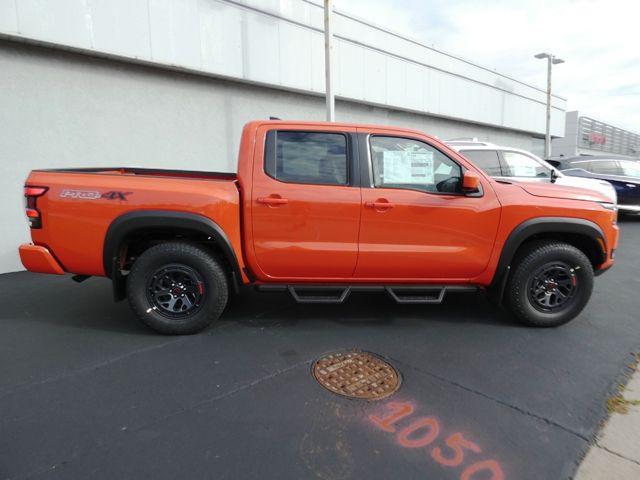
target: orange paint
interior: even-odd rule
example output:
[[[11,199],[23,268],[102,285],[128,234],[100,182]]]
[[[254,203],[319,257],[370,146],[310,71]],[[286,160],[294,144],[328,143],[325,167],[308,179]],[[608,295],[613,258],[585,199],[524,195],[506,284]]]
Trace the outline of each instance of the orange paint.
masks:
[[[442,453],[442,449],[439,447],[435,447],[431,453],[432,458],[444,466],[455,467],[461,464],[464,459],[464,454],[463,450],[466,449],[470,450],[476,453],[480,453],[481,449],[478,445],[465,439],[461,433],[454,433],[445,440],[446,445],[453,451],[453,456],[449,457],[445,457]]]
[[[397,435],[398,443],[404,448],[425,448],[432,444],[437,438],[440,432],[440,426],[437,420],[431,417],[423,417],[414,421],[400,431]],[[437,446],[430,451],[431,457],[440,465],[450,468],[460,467],[465,461],[465,450],[478,454],[482,452],[481,447],[475,443],[465,439],[462,433],[456,432],[447,437],[444,442],[452,453],[444,455],[442,448]],[[397,428],[393,425],[414,413],[414,406],[410,403],[390,402],[384,406],[391,410],[386,416],[369,415],[368,419],[380,429],[389,433],[395,433]],[[498,462],[491,459],[476,462],[466,467],[462,472],[460,480],[504,480],[504,474]],[[487,474],[491,475],[488,479]]]
[[[66,272],[87,275],[105,276],[103,259],[105,235],[110,224],[122,214],[140,210],[167,210],[197,214],[212,220],[225,232],[237,257],[243,283],[298,282],[336,284],[376,283],[381,284],[434,283],[491,285],[502,249],[509,234],[522,222],[538,216],[586,218],[599,225],[605,234],[606,260],[595,269],[602,269],[612,265],[611,253],[618,241],[618,227],[612,223],[615,213],[601,207],[595,201],[609,201],[595,192],[572,187],[563,188],[561,201],[552,197],[559,187],[555,185],[529,184],[523,186],[502,184],[487,176],[466,158],[436,139],[415,130],[343,123],[272,121],[254,121],[245,125],[240,143],[237,176],[212,173],[168,171],[136,172],[130,169],[112,169],[96,171],[32,171],[27,180],[27,188],[47,189],[36,201],[42,217],[42,228],[31,229],[33,243],[48,249]],[[423,142],[441,151],[476,178],[484,193],[482,198],[439,194],[402,189],[284,183],[267,176],[264,167],[265,139],[271,130],[287,130],[391,135]],[[393,204],[393,208],[368,208],[371,202]]]
[[[223,229],[237,255],[241,271],[244,266],[241,246],[240,215],[237,184],[232,180],[213,178],[202,173],[202,178],[188,177],[178,174],[173,176],[163,175],[130,174],[117,172],[101,173],[32,171],[26,184],[46,185],[49,190],[36,201],[42,216],[42,229],[30,229],[34,245],[46,247],[67,272],[87,275],[104,276],[103,250],[106,233],[111,223],[119,216],[132,211],[149,210],[179,211],[197,214],[211,219]],[[103,197],[102,192],[132,192],[123,199],[116,195],[113,199]],[[92,199],[78,197],[81,193]],[[69,194],[70,189],[76,192],[74,196]]]
[[[438,422],[434,418],[426,417],[428,418],[423,418],[413,423],[401,431],[398,435],[397,439],[402,446],[408,448],[419,448],[424,447],[432,443],[438,436],[440,429]],[[427,433],[421,436],[416,437],[415,433],[426,428],[428,429]]]
[[[392,425],[405,417],[413,413],[414,408],[411,404],[405,403],[391,402],[385,405],[392,409],[392,412],[387,416],[381,418],[370,414],[369,419],[381,429],[388,432],[392,433],[396,431],[395,427]]]
[[[24,244],[19,247],[19,252],[22,263],[28,270],[33,272],[63,275],[64,271],[62,267],[51,254],[47,248],[30,244]]]
[[[473,480],[473,475],[478,472],[483,471],[490,471],[492,475],[488,480],[504,480],[504,475],[501,468],[498,463],[494,460],[486,460],[479,462],[475,463],[464,470],[460,478],[462,480]]]

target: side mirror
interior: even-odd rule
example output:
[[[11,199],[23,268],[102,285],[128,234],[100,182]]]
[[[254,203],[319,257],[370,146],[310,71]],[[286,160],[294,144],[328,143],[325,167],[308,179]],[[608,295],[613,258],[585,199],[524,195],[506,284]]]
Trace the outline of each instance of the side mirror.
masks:
[[[462,189],[465,194],[470,193],[478,193],[480,189],[480,179],[479,175],[474,172],[468,170],[463,173]]]

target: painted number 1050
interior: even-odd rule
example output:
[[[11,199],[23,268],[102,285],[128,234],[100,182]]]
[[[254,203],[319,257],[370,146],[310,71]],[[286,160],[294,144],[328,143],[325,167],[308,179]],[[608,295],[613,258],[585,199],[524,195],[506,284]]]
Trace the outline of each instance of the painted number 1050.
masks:
[[[402,447],[415,449],[424,448],[429,451],[431,458],[441,465],[452,468],[459,467],[468,464],[461,473],[460,480],[504,480],[504,475],[500,466],[495,460],[481,460],[470,464],[464,460],[467,454],[480,454],[482,451],[480,446],[464,437],[461,433],[453,433],[444,439],[444,445],[434,446],[430,448],[440,435],[440,426],[437,420],[431,417],[422,417],[415,419],[407,426],[398,431],[396,424],[413,414],[415,408],[409,403],[391,402],[385,405],[389,409],[389,413],[381,417],[370,414],[369,419],[380,429],[386,432],[396,434],[396,439]]]

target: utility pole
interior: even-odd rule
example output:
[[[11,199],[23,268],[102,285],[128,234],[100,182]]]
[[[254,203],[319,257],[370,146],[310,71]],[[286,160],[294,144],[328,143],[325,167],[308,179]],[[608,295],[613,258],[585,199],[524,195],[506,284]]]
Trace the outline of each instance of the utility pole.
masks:
[[[552,73],[552,65],[564,63],[564,60],[555,57],[554,55],[546,53],[542,53],[535,55],[535,58],[542,59],[547,59],[547,90],[546,113],[546,122],[545,145],[544,155],[547,160],[551,155],[551,137],[550,132],[551,110]]]
[[[324,0],[324,29],[325,51],[325,81],[326,103],[326,120],[330,122],[335,121],[335,103],[332,79],[332,57],[333,39],[332,26],[333,0]]]

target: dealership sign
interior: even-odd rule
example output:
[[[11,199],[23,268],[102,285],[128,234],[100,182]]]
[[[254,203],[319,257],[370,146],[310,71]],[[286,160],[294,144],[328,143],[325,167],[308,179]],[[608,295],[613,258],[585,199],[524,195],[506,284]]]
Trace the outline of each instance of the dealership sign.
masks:
[[[606,144],[606,137],[604,134],[592,132],[589,135],[589,142],[593,144],[604,145]]]

